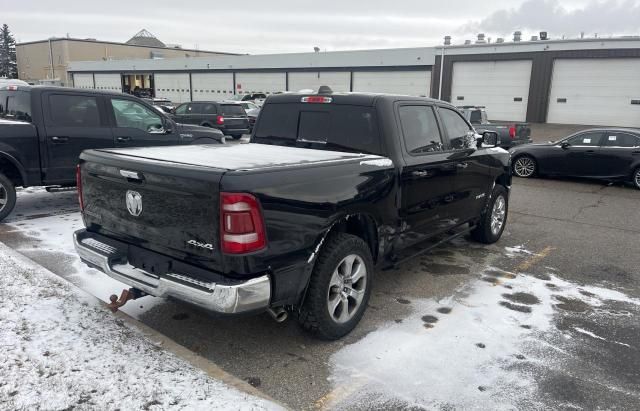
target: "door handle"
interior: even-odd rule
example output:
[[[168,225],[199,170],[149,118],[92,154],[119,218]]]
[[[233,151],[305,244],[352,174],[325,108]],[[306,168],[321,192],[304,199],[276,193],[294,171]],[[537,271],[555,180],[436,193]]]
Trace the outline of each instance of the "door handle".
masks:
[[[412,171],[411,174],[413,177],[418,178],[422,178],[427,177],[430,175],[429,171],[422,170],[418,170],[416,171]]]
[[[460,163],[457,163],[456,166],[457,168],[466,169],[468,167],[468,163],[464,162]]]
[[[121,136],[116,138],[117,142],[122,143],[123,143],[131,141],[131,137],[125,136]]]
[[[56,144],[63,144],[68,142],[69,140],[69,138],[68,137],[58,136],[54,136],[50,139]]]
[[[588,150],[584,153],[589,154],[593,154],[596,152],[593,150]]]

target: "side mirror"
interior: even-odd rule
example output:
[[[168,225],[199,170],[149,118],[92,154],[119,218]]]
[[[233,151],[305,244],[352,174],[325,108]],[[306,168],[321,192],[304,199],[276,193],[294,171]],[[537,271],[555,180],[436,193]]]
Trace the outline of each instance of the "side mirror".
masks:
[[[479,141],[481,142],[480,146],[483,148],[490,148],[497,147],[498,145],[498,132],[486,131],[482,133],[482,139]]]
[[[567,149],[570,145],[571,147],[571,144],[567,142],[562,142],[560,145],[562,149]]]

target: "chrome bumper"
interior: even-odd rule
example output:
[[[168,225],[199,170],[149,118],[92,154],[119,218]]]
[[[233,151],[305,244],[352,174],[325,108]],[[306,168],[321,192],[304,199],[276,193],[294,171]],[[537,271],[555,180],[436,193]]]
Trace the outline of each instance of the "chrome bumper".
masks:
[[[165,297],[170,296],[196,305],[211,311],[229,314],[260,310],[268,308],[270,300],[271,289],[270,280],[267,275],[230,285],[204,282],[182,274],[170,273],[160,276],[148,272],[134,267],[128,263],[127,252],[99,241],[95,236],[85,230],[79,230],[74,233],[74,242],[76,250],[82,261],[98,268],[112,278],[157,297]]]

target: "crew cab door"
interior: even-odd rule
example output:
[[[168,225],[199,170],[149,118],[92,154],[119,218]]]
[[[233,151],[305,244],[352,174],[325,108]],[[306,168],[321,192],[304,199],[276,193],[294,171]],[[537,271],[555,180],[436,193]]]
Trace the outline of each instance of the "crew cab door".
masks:
[[[456,110],[445,107],[438,107],[437,112],[448,139],[448,145],[449,159],[454,162],[455,170],[456,208],[455,206],[456,217],[462,222],[480,216],[487,199],[491,192],[489,191],[492,186],[493,180],[491,168],[496,166],[492,164],[493,159],[486,150],[477,150],[475,131]]]
[[[43,142],[46,146],[46,162],[43,166],[43,180],[45,184],[73,184],[75,180],[75,170],[78,163],[80,153],[84,150],[114,147],[114,139],[106,117],[105,102],[103,98],[94,94],[78,92],[71,93],[62,90],[42,94],[42,105],[46,133]]]
[[[456,159],[451,159],[451,153],[447,151],[442,131],[438,124],[434,106],[412,102],[398,104],[396,108],[402,136],[402,151],[405,164],[402,168],[400,178],[401,201],[400,216],[406,228],[400,247],[406,246],[446,230],[457,216],[455,210],[458,197],[455,187],[457,175]]]
[[[107,104],[111,120],[112,131],[115,139],[115,143],[117,147],[130,147],[176,145],[182,143],[179,133],[173,122],[157,111],[145,105],[138,101],[122,96],[124,97],[110,97]]]

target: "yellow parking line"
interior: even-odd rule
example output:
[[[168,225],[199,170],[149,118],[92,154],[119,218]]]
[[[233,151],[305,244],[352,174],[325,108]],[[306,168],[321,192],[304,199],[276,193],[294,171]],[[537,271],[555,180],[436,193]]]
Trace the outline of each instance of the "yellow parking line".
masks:
[[[516,267],[516,274],[520,272],[525,272],[548,256],[556,248],[554,247],[548,246],[538,253],[533,255],[522,262]]]

